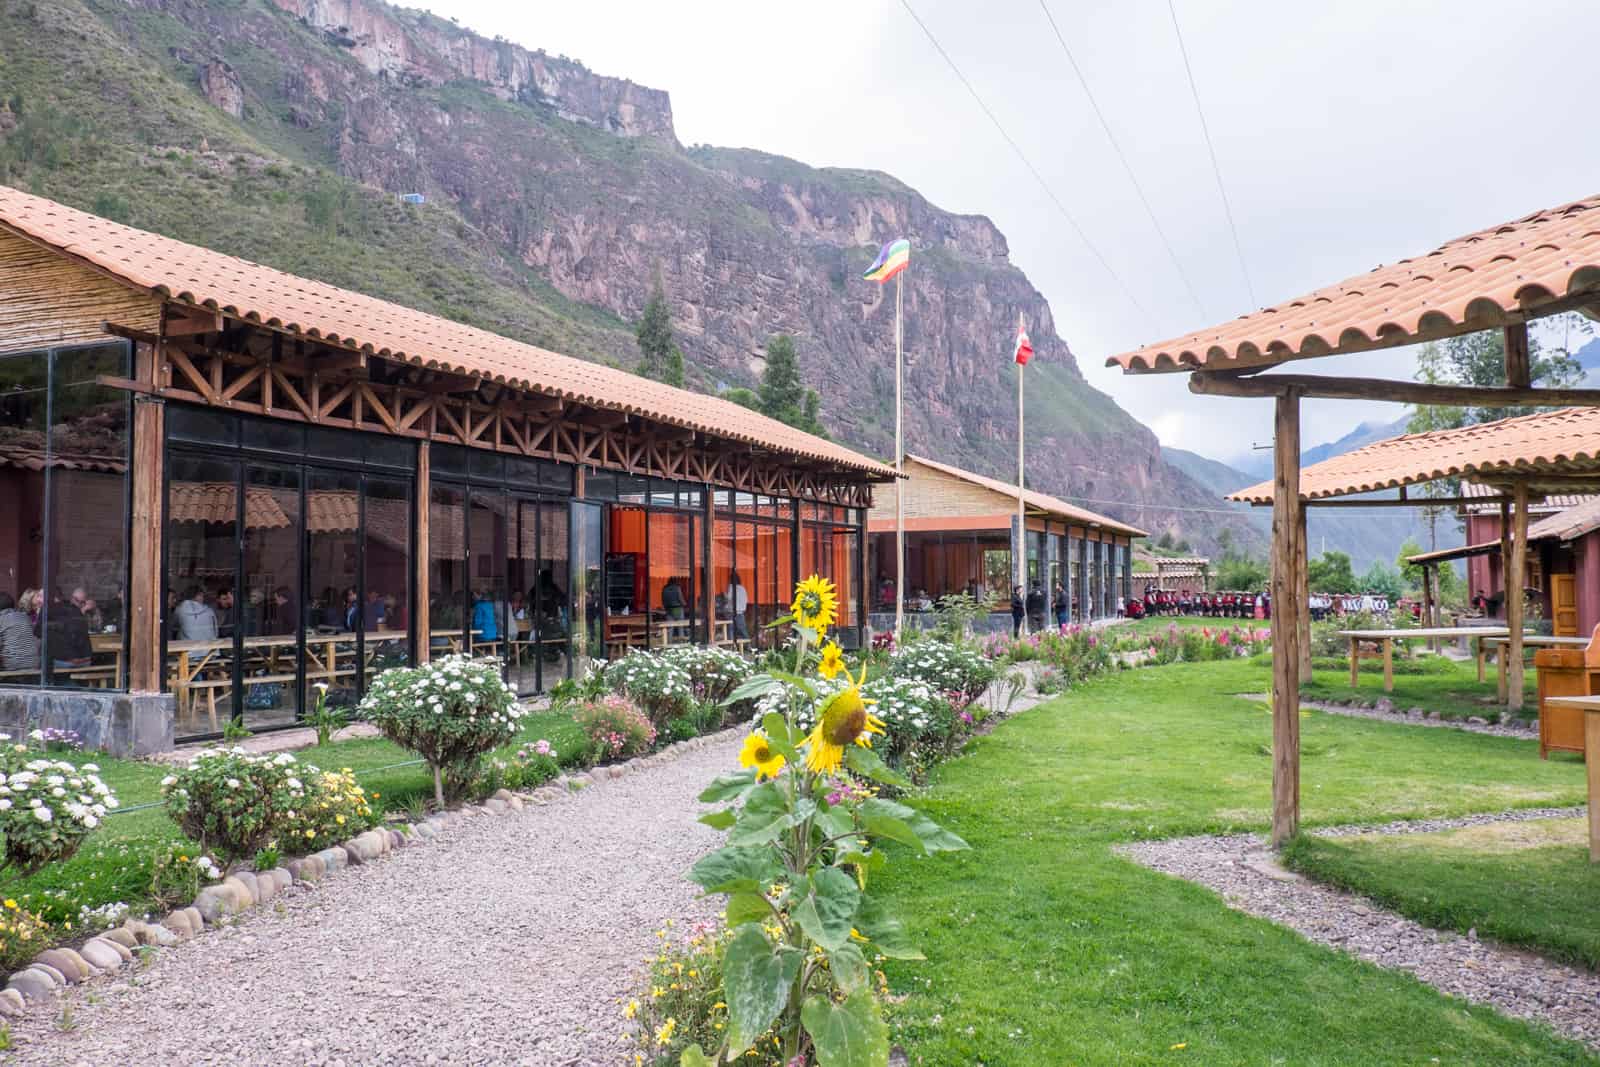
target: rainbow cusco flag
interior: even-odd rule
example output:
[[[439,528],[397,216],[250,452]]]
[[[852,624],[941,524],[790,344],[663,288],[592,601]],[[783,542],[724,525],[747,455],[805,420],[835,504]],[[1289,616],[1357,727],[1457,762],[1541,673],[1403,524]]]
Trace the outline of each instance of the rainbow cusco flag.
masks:
[[[908,239],[899,239],[884,245],[876,261],[863,275],[863,279],[883,283],[894,277],[909,265],[910,244]]]

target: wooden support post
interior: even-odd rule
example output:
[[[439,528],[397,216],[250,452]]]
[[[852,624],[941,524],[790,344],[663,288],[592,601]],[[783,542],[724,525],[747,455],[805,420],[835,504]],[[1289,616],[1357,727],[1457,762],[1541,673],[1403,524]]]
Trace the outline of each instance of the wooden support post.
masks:
[[[1513,530],[1510,566],[1507,578],[1507,623],[1510,633],[1506,649],[1508,697],[1505,706],[1513,712],[1520,710],[1524,699],[1523,589],[1525,578],[1527,550],[1528,502],[1529,492],[1527,483],[1523,481],[1514,485]]]
[[[1588,803],[1589,855],[1591,863],[1600,862],[1600,710],[1587,709],[1583,712],[1584,720],[1585,754]]]
[[[704,644],[710,647],[717,644],[715,606],[715,592],[713,588],[714,570],[715,490],[708,485],[703,493],[703,517],[704,535],[701,548],[706,574],[702,587],[701,606]],[[799,535],[803,536],[805,526],[801,522]]]
[[[161,634],[162,616],[161,587],[164,457],[164,402],[157,396],[143,394],[134,396],[129,586],[128,606],[129,672],[127,684],[131,692],[157,693],[162,689]],[[159,337],[155,343],[135,346],[135,378],[143,385],[154,389],[164,384],[165,340]],[[162,313],[164,337],[166,311]]]
[[[1507,388],[1526,390],[1531,387],[1531,370],[1527,326],[1525,322],[1508,323],[1503,329],[1505,379]]]
[[[1386,693],[1393,693],[1393,646],[1394,642],[1392,638],[1386,637],[1382,639],[1383,662],[1383,688]]]
[[[1358,687],[1359,679],[1359,639],[1352,636],[1349,640],[1350,650],[1350,684],[1352,688]]]
[[[1303,506],[1297,509],[1297,553],[1300,563],[1296,569],[1296,583],[1294,601],[1300,677],[1309,680],[1312,676],[1312,658],[1309,599],[1309,543],[1307,533],[1307,511]]]
[[[1300,468],[1299,397],[1292,389],[1277,397],[1275,407],[1272,604],[1271,625],[1273,648],[1273,801],[1271,843],[1276,847],[1297,833],[1299,798],[1299,701],[1300,663],[1297,614],[1291,606],[1299,588],[1298,570],[1304,567],[1303,544],[1298,536],[1301,506],[1299,494]]]
[[[1433,601],[1431,589],[1432,581],[1432,567],[1425,564],[1422,569],[1422,626],[1427,627],[1433,627]],[[1430,637],[1427,642],[1429,649],[1437,653],[1438,647],[1436,639]]]
[[[1512,517],[1510,501],[1502,501],[1500,505],[1500,563],[1502,599],[1502,619],[1508,620],[1510,616],[1510,604],[1512,583],[1509,577],[1512,563]],[[1495,651],[1498,685],[1497,691],[1499,703],[1503,706],[1507,704],[1508,696],[1506,666],[1507,654],[1506,646],[1498,645]]]
[[[414,570],[414,608],[411,615],[415,621],[415,662],[419,664],[428,662],[431,654],[430,522],[431,508],[431,463],[430,444],[424,440],[418,447],[415,493],[416,527]]]

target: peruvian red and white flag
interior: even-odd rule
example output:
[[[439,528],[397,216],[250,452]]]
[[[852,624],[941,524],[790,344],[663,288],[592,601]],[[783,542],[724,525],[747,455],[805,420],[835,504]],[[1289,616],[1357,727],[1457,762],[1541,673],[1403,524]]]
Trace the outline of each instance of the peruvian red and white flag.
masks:
[[[1015,362],[1020,365],[1026,366],[1034,353],[1029,336],[1024,326],[1020,322],[1016,338],[1014,356]]]

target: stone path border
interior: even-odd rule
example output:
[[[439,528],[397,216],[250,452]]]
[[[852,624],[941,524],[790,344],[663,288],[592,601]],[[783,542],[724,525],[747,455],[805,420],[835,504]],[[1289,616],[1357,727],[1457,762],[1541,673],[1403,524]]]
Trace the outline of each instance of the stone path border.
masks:
[[[1342,704],[1301,699],[1301,708],[1310,708],[1329,714],[1416,726],[1452,729],[1494,736],[1536,740],[1538,736],[1538,722],[1491,722],[1484,717],[1474,716],[1464,720],[1446,719],[1437,711],[1430,712],[1420,707],[1402,709],[1385,697],[1371,704],[1363,703]],[[1244,699],[1268,703],[1269,693],[1241,693],[1235,695]]]
[[[157,923],[133,918],[74,947],[63,944],[43,951],[29,965],[11,974],[0,994],[0,1017],[17,1018],[44,1004],[54,1009],[59,991],[130,965],[142,947],[168,947],[234,921],[237,917],[286,893],[290,887],[318,883],[348,867],[374,863],[398,849],[424,844],[472,817],[522,811],[528,804],[547,805],[569,797],[574,793],[658,765],[685,753],[743,734],[747,727],[741,726],[671,744],[657,752],[619,763],[563,774],[532,791],[516,793],[503,788],[482,802],[435,814],[414,824],[388,824],[308,856],[292,859],[272,871],[239,871],[218,882],[204,886],[191,905],[173,910]]]
[[[1358,895],[1322,885],[1282,868],[1263,838],[1256,834],[1206,835],[1116,846],[1115,852],[1154,870],[1200,884],[1218,893],[1230,907],[1287,926],[1309,939],[1386,968],[1402,970],[1447,994],[1493,1007],[1509,1015],[1542,1023],[1600,1052],[1600,975],[1546,959],[1530,952],[1424,926]],[[1382,826],[1343,826],[1314,831],[1321,836],[1346,836],[1363,833],[1418,833],[1492,823],[1582,815],[1584,808],[1515,810],[1498,814],[1394,823]]]

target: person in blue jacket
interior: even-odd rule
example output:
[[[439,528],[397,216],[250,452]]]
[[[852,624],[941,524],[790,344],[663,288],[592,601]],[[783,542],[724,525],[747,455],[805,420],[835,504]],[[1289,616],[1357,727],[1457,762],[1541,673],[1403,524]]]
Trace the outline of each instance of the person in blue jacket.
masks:
[[[495,607],[487,592],[481,590],[476,592],[472,616],[472,626],[475,632],[475,640],[482,642],[494,641],[498,639],[498,630]]]

